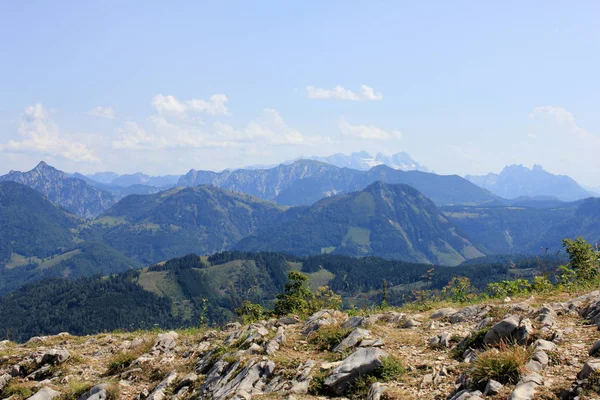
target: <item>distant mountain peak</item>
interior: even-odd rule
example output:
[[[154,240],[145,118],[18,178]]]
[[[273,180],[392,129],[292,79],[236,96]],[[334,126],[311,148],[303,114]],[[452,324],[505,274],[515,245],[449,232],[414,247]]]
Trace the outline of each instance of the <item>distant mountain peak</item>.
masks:
[[[539,164],[534,164],[532,168],[519,164],[505,166],[499,174],[492,173],[480,176],[470,175],[464,177],[473,183],[490,191],[495,194],[508,199],[513,199],[525,196],[535,198],[535,197],[546,196],[554,197],[563,201],[573,201],[593,196],[594,194],[581,187],[576,181],[565,175],[556,175],[547,171]]]
[[[385,165],[393,169],[406,171],[415,170],[426,172],[431,172],[428,168],[420,164],[416,161],[406,152],[399,152],[391,155],[380,152],[374,157],[366,151],[362,150],[347,155],[342,153],[338,153],[324,157],[316,156],[300,158],[311,160],[320,161],[342,168],[348,168],[365,171],[369,170],[374,167],[381,165]],[[283,164],[289,164],[293,161],[288,161]]]
[[[66,173],[55,168],[44,161],[40,161],[35,168],[27,172],[13,171],[6,175],[0,176],[0,182],[7,181],[17,182],[23,184],[40,192],[54,203],[77,215],[88,218],[96,216],[116,202],[115,196],[108,192],[88,185],[84,180],[73,177]]]

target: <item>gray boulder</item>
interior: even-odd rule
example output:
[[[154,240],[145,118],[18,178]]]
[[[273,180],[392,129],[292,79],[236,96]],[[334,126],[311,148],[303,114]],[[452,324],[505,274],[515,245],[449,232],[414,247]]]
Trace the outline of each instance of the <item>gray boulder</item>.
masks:
[[[519,326],[519,320],[515,316],[510,316],[492,326],[486,334],[484,338],[484,344],[489,345],[493,345],[498,344],[503,341],[513,338],[515,333]]]
[[[54,365],[62,364],[70,358],[70,353],[66,350],[55,349],[51,349],[45,353],[42,358],[41,363],[43,365],[49,364]]]
[[[175,331],[170,331],[170,332],[158,335],[157,339],[152,349],[152,352],[165,353],[170,351],[175,348],[176,344],[176,340],[179,336]]]
[[[600,340],[596,340],[588,352],[590,356],[592,356],[598,352],[599,349],[600,351]]]
[[[370,387],[366,400],[381,400],[384,393],[388,388],[389,387],[379,382],[374,382]]]
[[[12,377],[10,374],[6,373],[0,376],[0,394],[2,391],[8,384],[12,378]]]
[[[61,393],[49,387],[44,387],[41,389],[36,393],[32,396],[27,399],[28,400],[51,400],[59,396],[60,394]]]
[[[371,373],[382,365],[382,358],[389,356],[386,352],[378,348],[369,347],[367,348],[359,348],[342,362],[339,366],[335,368],[332,372],[326,379],[324,383],[325,387],[329,389],[333,394],[339,395],[343,394],[347,389],[359,376]]]
[[[502,390],[503,386],[500,382],[490,379],[487,383],[483,393],[485,397],[486,396],[493,396],[497,394]]]
[[[443,308],[438,310],[431,314],[429,318],[432,319],[441,319],[449,316],[457,312],[457,310],[453,308]]]
[[[356,328],[337,345],[333,349],[334,352],[343,352],[347,350],[355,347],[364,339],[370,339],[370,331],[360,328]]]
[[[302,327],[302,334],[307,335],[318,330],[321,326],[328,325],[336,324],[344,322],[347,318],[346,314],[339,311],[333,310],[323,310],[314,314],[307,318]]]
[[[167,388],[173,384],[177,377],[177,373],[174,371],[168,374],[155,388],[149,395],[146,400],[162,400],[166,398],[166,392]]]
[[[358,316],[354,316],[350,318],[343,324],[343,328],[347,330],[355,328],[362,327],[366,325],[366,318],[364,317]]]
[[[93,387],[88,391],[79,397],[79,400],[104,400],[108,398],[108,384],[101,384]]]
[[[586,379],[591,375],[600,372],[600,359],[592,359],[585,363],[583,367],[577,376],[577,379],[582,380]]]

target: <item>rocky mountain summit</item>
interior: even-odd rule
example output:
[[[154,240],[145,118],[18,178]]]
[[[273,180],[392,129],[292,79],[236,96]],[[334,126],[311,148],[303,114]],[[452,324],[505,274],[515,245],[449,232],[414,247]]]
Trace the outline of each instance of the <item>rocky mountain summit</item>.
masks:
[[[438,308],[426,311],[402,310],[378,310],[350,314],[340,311],[322,310],[303,320],[295,316],[260,321],[248,324],[232,323],[219,330],[204,328],[165,332],[150,331],[118,332],[79,337],[64,333],[54,336],[34,337],[22,345],[6,341],[0,343],[0,392],[2,398],[21,399],[249,399],[253,398],[288,399],[358,398],[377,399],[573,399],[598,399],[600,387],[600,343],[598,329],[600,322],[600,290],[578,296],[565,294],[559,296],[484,302],[461,308]]]
[[[83,180],[71,177],[70,175],[54,168],[43,161],[41,161],[35,168],[27,172],[11,171],[7,174],[0,177],[0,182],[12,181],[20,183],[30,187],[41,193],[51,201],[78,216],[88,218],[92,218],[104,211],[117,202],[118,199],[110,192],[90,186]]]

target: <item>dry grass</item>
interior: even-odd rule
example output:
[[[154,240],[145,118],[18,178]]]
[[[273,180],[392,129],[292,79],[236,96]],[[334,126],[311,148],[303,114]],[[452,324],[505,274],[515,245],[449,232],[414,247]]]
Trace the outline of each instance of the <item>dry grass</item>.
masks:
[[[511,346],[502,344],[496,348],[489,349],[478,356],[473,363],[470,373],[475,385],[478,387],[486,383],[492,379],[504,384],[515,384],[525,371],[525,365],[529,360],[531,356],[531,351],[524,347],[520,346]]]

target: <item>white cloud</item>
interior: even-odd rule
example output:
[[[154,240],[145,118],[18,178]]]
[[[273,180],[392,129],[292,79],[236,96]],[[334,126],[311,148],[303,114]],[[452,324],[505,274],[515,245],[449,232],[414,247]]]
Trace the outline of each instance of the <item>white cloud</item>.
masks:
[[[244,131],[246,137],[251,140],[258,139],[263,139],[272,144],[305,144],[305,137],[299,132],[289,127],[283,120],[279,113],[274,109],[266,108],[258,118],[248,123]]]
[[[540,106],[535,108],[529,116],[532,120],[541,117],[550,118],[566,127],[571,133],[584,137],[590,136],[590,133],[578,126],[572,113],[565,109],[566,108],[551,106]]]
[[[40,103],[26,108],[22,117],[18,130],[19,134],[23,139],[19,141],[15,140],[10,140],[4,144],[0,144],[0,151],[27,154],[38,154],[44,156],[53,156],[76,162],[96,163],[100,161],[86,145],[72,140],[60,132],[57,126],[51,119],[47,110]]]
[[[387,140],[395,138],[398,139],[402,138],[402,133],[398,130],[393,130],[389,132],[373,125],[353,125],[347,122],[344,118],[340,118],[339,125],[340,130],[343,135],[360,139],[375,140]]]
[[[113,141],[112,145],[114,149],[125,150],[142,150],[155,148],[158,138],[154,137],[146,133],[146,131],[135,122],[127,121],[122,128],[117,129],[119,140]]]
[[[102,106],[98,106],[88,111],[88,115],[93,116],[101,117],[109,119],[113,119],[115,118],[115,114],[113,109],[109,106],[106,107]]]
[[[375,93],[374,89],[365,85],[360,85],[360,95],[352,91],[353,90],[346,89],[342,86],[338,85],[332,89],[319,88],[311,86],[306,87],[307,94],[309,98],[318,99],[334,99],[341,100],[362,101],[360,100],[368,101],[383,100],[383,94],[379,92]]]
[[[316,88],[312,86],[306,86],[307,93],[309,98],[320,99],[329,99],[348,100],[352,100],[356,101],[360,100],[359,95],[339,85],[332,89]]]
[[[375,93],[373,88],[370,87],[365,85],[361,85],[360,88],[362,96],[364,99],[373,101],[376,100],[383,100],[383,94],[379,92],[380,93]]]
[[[525,143],[522,150],[528,156],[530,163],[538,163],[574,178],[591,182],[597,181],[594,171],[600,167],[598,155],[600,151],[600,137],[591,133],[577,123],[573,113],[562,107],[552,106],[538,106],[529,115],[532,122],[527,134],[531,143]]]
[[[173,96],[169,95],[164,95],[158,94],[152,98],[152,104],[156,111],[160,113],[179,115],[185,115],[189,112],[202,113],[206,113],[213,116],[218,115],[231,115],[231,114],[226,104],[228,100],[227,96],[223,94],[215,94],[210,97],[208,101],[201,99],[192,99],[182,103]]]
[[[263,110],[260,116],[246,124],[243,128],[239,129],[232,125],[217,121],[208,127],[204,123],[187,119],[170,119],[162,114],[153,115],[149,119],[149,130],[144,129],[134,122],[127,122],[118,132],[118,139],[112,142],[113,149],[124,150],[145,150],[205,148],[218,147],[223,148],[262,145],[311,145],[327,142],[329,139],[315,136],[307,137],[287,125],[279,113],[275,109],[268,108]]]

